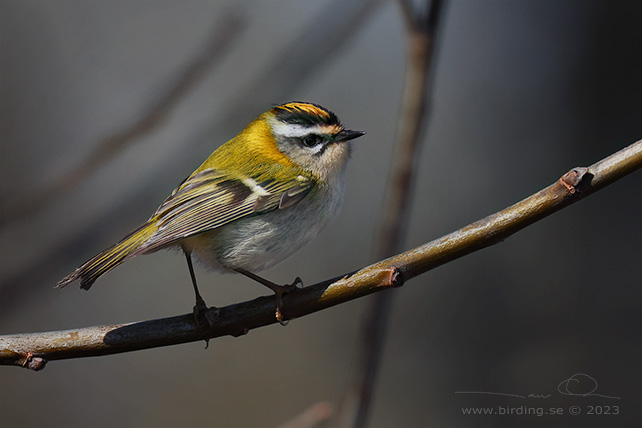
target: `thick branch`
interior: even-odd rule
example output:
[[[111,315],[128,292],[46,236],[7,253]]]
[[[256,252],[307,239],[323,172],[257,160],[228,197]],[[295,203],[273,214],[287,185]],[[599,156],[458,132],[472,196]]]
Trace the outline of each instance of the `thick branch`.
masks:
[[[516,204],[440,238],[362,269],[353,274],[301,289],[284,297],[284,317],[296,318],[382,290],[401,285],[405,281],[476,250],[492,245],[535,222],[569,205],[642,167],[642,139],[628,147],[587,168],[574,168],[553,184]],[[120,325],[90,327],[82,329],[41,333],[0,336],[0,364],[22,366],[38,370],[49,360],[85,357],[111,354],[202,340],[227,335],[242,335],[255,328],[275,323],[275,298],[271,296],[212,310],[218,320],[212,328],[197,327],[191,314],[156,320]]]

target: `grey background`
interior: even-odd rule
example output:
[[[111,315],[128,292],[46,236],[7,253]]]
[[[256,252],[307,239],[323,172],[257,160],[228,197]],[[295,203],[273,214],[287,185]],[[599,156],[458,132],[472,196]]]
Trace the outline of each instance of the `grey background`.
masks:
[[[309,284],[347,272],[374,261],[372,249],[395,130],[404,73],[405,34],[397,3],[382,0],[352,24],[356,28],[335,49],[314,38],[360,7],[357,1],[266,1],[139,2],[5,1],[0,2],[0,208],[4,211],[80,163],[102,140],[134,124],[158,101],[226,19],[238,19],[239,31],[219,60],[180,101],[164,121],[83,180],[35,212],[2,224],[0,231],[0,334],[55,330],[164,317],[188,312],[194,303],[183,256],[168,251],[134,259],[101,278],[90,292],[51,289],[58,279],[144,221],[170,191],[212,151],[273,104],[297,99],[317,102],[335,111],[349,128],[367,130],[368,136],[357,141],[348,174],[345,207],[335,222],[308,247],[264,275],[280,283],[299,275]],[[372,427],[463,426],[632,426],[639,423],[640,341],[642,174],[638,172],[499,244],[439,268],[406,284],[396,295],[371,421]],[[588,165],[641,138],[642,53],[641,8],[635,1],[450,1],[445,9],[434,71],[431,115],[421,154],[406,248],[414,247],[505,207],[552,183],[571,167]],[[338,402],[354,365],[360,322],[367,298],[277,326],[258,329],[241,338],[214,339],[207,350],[197,343],[106,357],[52,362],[40,373],[9,367],[0,368],[0,427],[63,427],[279,426],[318,401]],[[461,407],[493,406],[561,407],[618,404],[619,416],[463,416]],[[225,305],[268,293],[241,276],[224,276],[196,268],[201,289],[208,304]],[[587,373],[599,382],[599,393],[622,399],[561,396],[556,386],[575,373]],[[553,394],[545,399],[454,394],[458,391]],[[305,59],[328,47],[332,52],[318,64]]]

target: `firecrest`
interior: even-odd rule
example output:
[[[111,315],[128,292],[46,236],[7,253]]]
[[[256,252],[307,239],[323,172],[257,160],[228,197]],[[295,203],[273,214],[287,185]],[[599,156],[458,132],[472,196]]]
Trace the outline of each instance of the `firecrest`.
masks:
[[[199,293],[192,263],[192,256],[216,271],[241,273],[272,289],[277,295],[277,319],[283,323],[281,294],[294,290],[299,279],[289,285],[278,285],[259,277],[256,273],[274,266],[298,250],[318,234],[338,211],[342,201],[345,168],[351,153],[350,141],[365,134],[361,131],[346,130],[335,114],[317,104],[301,102],[290,102],[272,108],[254,120],[236,136],[218,148],[185,180],[178,186],[147,221],[116,244],[90,259],[57,283],[59,289],[79,279],[81,289],[89,289],[100,276],[132,257],[171,247],[181,248],[185,254],[196,297],[194,311],[196,320],[207,307]]]

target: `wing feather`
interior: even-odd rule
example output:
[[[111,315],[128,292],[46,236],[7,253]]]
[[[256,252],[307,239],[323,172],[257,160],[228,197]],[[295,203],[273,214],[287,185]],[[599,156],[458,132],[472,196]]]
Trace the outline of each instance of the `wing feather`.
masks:
[[[246,216],[276,209],[284,209],[297,203],[309,193],[313,186],[313,181],[298,174],[295,179],[282,182],[271,180],[257,182],[252,179],[239,179],[225,172],[212,169],[206,169],[183,182],[161,205],[148,222],[157,224],[158,230],[135,252],[139,254],[156,250],[182,238],[217,228],[223,225]]]

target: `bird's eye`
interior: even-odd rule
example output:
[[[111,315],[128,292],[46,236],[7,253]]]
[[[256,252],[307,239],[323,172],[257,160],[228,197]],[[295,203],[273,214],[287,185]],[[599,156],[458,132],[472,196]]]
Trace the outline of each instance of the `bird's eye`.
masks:
[[[305,136],[302,140],[303,145],[307,147],[313,147],[321,143],[322,142],[320,137],[319,136],[314,134],[310,134],[310,135]]]

